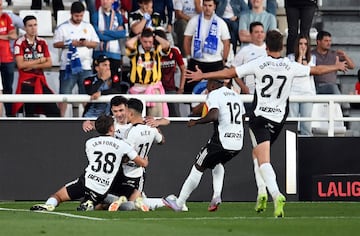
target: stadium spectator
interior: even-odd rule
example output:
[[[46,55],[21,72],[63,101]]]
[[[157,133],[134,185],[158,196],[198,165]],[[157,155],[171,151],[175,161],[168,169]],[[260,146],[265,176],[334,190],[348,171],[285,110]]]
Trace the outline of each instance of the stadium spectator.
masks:
[[[174,32],[176,36],[175,44],[180,50],[183,56],[187,56],[184,53],[184,47],[183,49],[184,41],[183,41],[185,29],[189,20],[194,16],[201,13],[202,11],[202,1],[200,0],[174,0],[174,4],[175,16],[176,19],[174,23]]]
[[[48,46],[46,40],[37,36],[37,20],[35,16],[29,15],[24,17],[23,21],[26,33],[15,41],[14,53],[19,74],[18,83],[17,85],[16,94],[52,94],[54,93],[48,86],[44,73],[44,69],[52,67],[52,63]],[[28,117],[36,116],[39,114],[44,114],[50,117],[60,117],[60,112],[56,103],[13,103],[13,115],[22,111]]]
[[[181,53],[177,47],[170,47],[170,51],[168,55],[163,55],[161,58],[161,68],[162,76],[161,81],[165,90],[165,94],[182,94],[184,91],[184,86],[186,82],[185,79],[185,67],[183,59]],[[179,103],[168,103],[169,113],[169,117],[180,117]],[[175,74],[177,67],[179,67],[180,73],[180,83],[178,88],[176,87],[175,82]],[[162,30],[156,30],[154,33],[165,39],[167,39],[166,33]]]
[[[357,75],[358,80],[355,85],[355,93],[356,95],[360,95],[360,70],[359,68]]]
[[[174,11],[173,0],[153,0],[154,10],[154,12],[159,13],[160,15],[161,26],[165,29],[166,35],[169,42],[171,46],[174,46],[174,40],[172,35],[173,29],[173,24],[174,22],[173,17]]]
[[[64,10],[65,8],[62,0],[52,0],[53,15],[56,22],[57,20],[57,12],[60,10]],[[42,8],[42,1],[40,0],[32,0],[31,6],[30,9],[35,10],[41,10]],[[50,4],[50,0],[45,0],[45,2],[48,6]]]
[[[2,81],[1,74],[0,75],[0,95],[4,94],[3,93]],[[3,117],[3,104],[4,103],[0,102],[0,117]]]
[[[287,55],[291,61],[295,61],[301,64],[305,65],[316,66],[315,57],[311,55],[311,49],[309,36],[301,35],[295,40],[295,46],[294,53]],[[310,96],[316,94],[314,79],[312,75],[308,76],[302,77],[295,77],[291,89],[290,95]],[[311,117],[313,104],[310,102],[292,102],[289,106],[289,117]],[[312,136],[311,122],[306,122],[302,121],[299,123],[300,131],[300,135]]]
[[[252,10],[247,13],[243,14],[240,19],[239,28],[239,37],[241,42],[242,42],[242,45],[247,45],[243,43],[247,43],[251,42],[251,38],[249,30],[250,23],[256,21],[260,22],[263,24],[265,32],[276,29],[277,25],[276,22],[276,17],[273,15],[264,10],[263,5],[263,0],[250,0],[252,5]]]
[[[133,37],[140,34],[145,28],[149,28],[153,30],[157,27],[161,26],[162,24],[160,16],[160,14],[156,12],[154,12],[153,5],[153,0],[137,0],[138,5],[139,7],[132,11],[129,15],[129,30],[130,32],[128,36]]]
[[[12,22],[11,18],[8,14],[3,12],[3,2],[4,1],[0,0],[0,22],[2,22],[0,25],[0,68],[2,79],[3,94],[12,94],[13,92],[12,85],[13,87],[14,74],[15,66],[13,54],[11,50],[10,40],[13,40],[17,38],[16,30]],[[5,103],[6,116],[12,116],[12,103]]]
[[[256,81],[256,97],[253,101],[253,110],[249,120],[249,127],[253,145],[254,167],[255,177],[258,189],[258,196],[255,211],[260,212],[264,211],[267,206],[267,188],[273,199],[274,203],[274,217],[284,217],[284,207],[286,199],[284,195],[280,192],[276,179],[276,175],[270,162],[270,149],[271,145],[277,138],[281,131],[287,116],[287,100],[289,96],[293,78],[299,76],[307,76],[310,74],[323,74],[339,70],[346,71],[346,63],[337,61],[337,64],[322,66],[305,66],[296,62],[292,62],[287,58],[281,57],[281,52],[283,48],[283,37],[280,32],[273,30],[267,32],[266,39],[267,51],[268,57],[260,57],[236,68],[233,67],[214,72],[202,73],[200,69],[195,72],[187,71],[187,77],[197,81],[204,79],[212,79],[216,80],[221,79],[232,78],[236,76],[240,78],[248,74],[254,74]],[[275,80],[280,82],[273,82]]]
[[[99,39],[93,27],[90,23],[84,21],[83,19],[85,8],[81,2],[77,1],[72,3],[70,11],[71,13],[71,18],[58,26],[55,30],[53,42],[54,42],[54,48],[61,48],[60,74],[59,75],[60,87],[59,94],[72,94],[73,88],[77,85],[79,94],[86,94],[84,83],[85,78],[90,77],[93,73],[92,66],[93,60],[92,58],[93,50],[99,43]],[[67,103],[59,103],[61,116],[64,116],[67,108]]]
[[[12,22],[16,30],[20,29],[24,30],[24,28],[23,19],[18,15],[12,12],[8,12],[7,14],[11,17]],[[10,41],[11,52],[13,53],[14,49],[14,41],[16,40],[12,39]]]
[[[165,94],[164,88],[161,82],[162,75],[161,68],[161,59],[163,55],[169,55],[170,51],[170,45],[168,41],[157,35],[154,36],[153,31],[147,28],[142,31],[141,35],[136,36],[126,40],[127,54],[130,59],[131,66],[130,69],[130,80],[132,85],[128,93],[135,94]],[[167,105],[164,101],[163,103],[147,103],[147,115],[158,117],[168,117],[168,109]]]
[[[243,14],[249,11],[248,5],[246,4],[244,0],[225,0],[223,1],[219,1],[217,6],[216,9],[216,14],[222,18],[226,23],[228,27],[231,37],[231,42],[234,55],[236,54],[238,42],[240,42],[238,33],[239,31],[239,21],[241,14]]]
[[[91,96],[91,100],[97,100],[101,95],[118,94],[123,92],[122,84],[118,76],[111,76],[110,64],[110,60],[105,55],[101,55],[95,59],[94,63],[97,74],[93,76],[89,77],[84,80],[84,84],[85,88],[87,94]],[[83,116],[86,117],[97,117],[103,114],[110,114],[110,108],[109,104],[105,103],[90,103],[92,102],[86,104]]]
[[[330,33],[326,31],[319,31],[317,35],[317,39],[316,40],[317,44],[316,48],[312,50],[312,54],[316,57],[316,65],[331,65],[336,63],[337,59],[341,61],[345,61],[348,69],[353,69],[355,66],[352,60],[343,50],[339,50],[335,51],[331,49],[332,38]],[[340,90],[337,83],[337,72],[333,70],[333,72],[325,74],[319,75],[315,75],[314,77],[316,89],[316,94],[341,94]]]
[[[202,7],[204,12],[191,18],[186,27],[184,34],[184,52],[186,56],[188,69],[195,71],[195,66],[197,66],[204,71],[214,71],[222,69],[227,61],[230,49],[230,34],[227,26],[224,20],[215,14],[216,5],[215,0],[204,0]],[[184,89],[184,93],[191,94],[196,83],[186,83]]]
[[[309,34],[314,15],[316,11],[317,7],[317,0],[296,0],[298,1],[290,0],[285,0],[285,8],[287,20],[288,28],[288,34],[286,46],[286,55],[294,53],[294,47],[296,47],[295,41],[298,35],[298,34],[303,35],[309,36]],[[300,33],[299,30],[299,22],[300,24]]]
[[[221,202],[221,197],[225,171],[223,165],[229,161],[239,153],[242,148],[244,134],[243,125],[245,109],[239,95],[225,86],[223,80],[209,80],[207,84],[207,89],[209,92],[206,102],[207,114],[202,118],[196,120],[192,119],[186,125],[190,127],[200,124],[214,123],[214,131],[212,136],[196,157],[196,160],[189,174],[182,187],[178,199],[172,195],[165,198],[163,203],[175,211],[181,211],[183,206],[190,195],[197,187],[202,177],[203,173],[206,169],[211,169],[213,178],[213,194],[211,202],[207,211],[216,211]],[[238,115],[234,116],[235,112]]]
[[[260,22],[255,21],[250,24],[249,31],[250,29],[251,42],[247,45],[241,48],[239,52],[236,55],[232,63],[232,66],[236,67],[262,56],[266,56],[266,46],[264,41],[265,39],[265,34],[263,24]],[[236,91],[246,94],[254,94],[255,90],[255,79],[253,75],[247,75],[243,78],[239,78],[242,80],[235,79],[236,83],[233,83],[233,87],[234,87]],[[246,110],[250,109],[245,102]]]
[[[102,55],[106,55],[110,61],[110,65],[112,76],[118,76],[121,80],[122,51],[122,47],[124,47],[119,40],[126,38],[126,31],[124,27],[123,18],[119,12],[112,9],[112,0],[101,0],[101,5],[96,13],[92,17],[93,25],[100,40],[100,44],[98,46],[94,51],[94,59]]]
[[[277,1],[275,0],[265,0],[267,1],[263,4],[266,5],[265,10],[276,17],[277,13]],[[248,1],[248,5],[250,10],[252,9],[252,6],[251,1]]]

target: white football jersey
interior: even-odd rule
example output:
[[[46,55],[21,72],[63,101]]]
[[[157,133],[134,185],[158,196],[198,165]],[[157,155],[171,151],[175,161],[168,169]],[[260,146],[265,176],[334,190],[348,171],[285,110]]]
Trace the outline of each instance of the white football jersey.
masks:
[[[123,139],[126,132],[131,126],[131,124],[121,124],[115,121],[117,120],[113,119],[115,120],[114,125],[115,130],[115,134],[114,136],[119,139]]]
[[[215,131],[224,149],[231,150],[240,150],[243,145],[243,138],[244,134],[242,117],[245,113],[245,109],[240,97],[237,93],[232,90],[226,87],[222,87],[217,89],[210,92],[207,97],[206,104],[209,111],[213,108],[217,108],[219,111],[218,122],[215,122]]]
[[[136,151],[140,157],[144,157],[148,155],[151,147],[154,142],[158,143],[162,142],[163,135],[157,129],[144,124],[134,124],[127,130],[125,135],[124,140],[132,146]],[[137,166],[134,162],[130,161],[122,164],[123,171],[125,176],[133,178],[141,177],[143,174],[144,168]]]
[[[137,157],[137,153],[130,145],[123,141],[110,136],[100,136],[93,138],[89,139],[86,143],[86,153],[88,160],[89,164],[85,170],[85,186],[90,189],[100,194],[105,194],[109,189],[112,183],[114,178],[119,170],[123,156],[127,155],[131,161]]]
[[[242,65],[251,61],[259,57],[265,56],[267,55],[266,50],[266,45],[265,43],[260,46],[250,43],[250,44],[243,47],[240,50],[236,55],[232,63],[232,66],[236,67]],[[254,94],[255,90],[255,80],[254,75],[248,75],[243,78],[246,85],[249,88],[250,94]],[[238,86],[235,82],[236,85]]]
[[[286,112],[291,88],[294,77],[308,76],[310,73],[310,66],[305,66],[296,62],[292,62],[287,58],[275,58],[269,56],[261,57],[243,65],[236,67],[236,72],[238,77],[242,77],[251,74],[255,75],[256,88],[254,101],[256,105],[254,112],[255,116],[262,116],[277,123],[281,123],[285,119],[287,114]]]

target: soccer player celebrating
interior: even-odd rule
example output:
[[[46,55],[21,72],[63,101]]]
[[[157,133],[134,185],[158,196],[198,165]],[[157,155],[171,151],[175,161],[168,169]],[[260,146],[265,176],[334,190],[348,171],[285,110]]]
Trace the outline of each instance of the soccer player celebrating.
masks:
[[[214,131],[213,135],[205,146],[201,150],[197,156],[196,161],[192,168],[190,173],[183,185],[178,199],[173,194],[163,199],[164,204],[176,211],[181,211],[184,204],[192,192],[198,185],[202,177],[203,172],[207,169],[212,169],[213,181],[213,196],[208,211],[216,211],[221,201],[221,194],[223,185],[224,173],[224,169],[223,165],[239,153],[243,145],[243,116],[245,113],[245,109],[239,95],[235,92],[225,86],[223,86],[224,82],[220,80],[208,81],[207,88],[209,92],[206,102],[206,106],[209,110],[205,117],[195,120],[190,120],[187,125],[191,127],[197,124],[214,123]]]
[[[286,198],[280,191],[276,180],[276,176],[270,161],[270,146],[277,138],[283,126],[285,120],[288,114],[288,99],[293,78],[297,76],[307,76],[310,74],[322,74],[340,70],[345,72],[347,68],[346,62],[339,62],[338,59],[335,65],[308,66],[302,65],[296,62],[289,61],[289,59],[280,57],[283,46],[283,36],[278,31],[272,30],[267,33],[266,38],[267,56],[258,58],[243,65],[214,72],[204,73],[198,69],[196,72],[188,71],[186,77],[190,78],[190,82],[205,79],[232,78],[236,76],[240,78],[246,75],[255,75],[255,97],[253,101],[253,110],[250,115],[249,120],[250,135],[253,143],[253,152],[255,167],[255,178],[258,186],[265,184],[274,201],[274,217],[284,217],[284,212],[283,208],[285,204]],[[258,194],[257,203],[255,209],[258,212],[266,210],[267,192],[266,192]]]
[[[125,156],[127,157],[139,166],[145,167],[149,164],[147,158],[140,157],[134,149],[128,144],[121,140],[115,138],[114,135],[115,130],[114,125],[114,118],[110,116],[102,115],[95,122],[95,127],[100,136],[89,139],[86,143],[86,153],[89,163],[84,174],[79,177],[78,179],[63,187],[49,198],[45,204],[35,205],[29,209],[32,210],[53,211],[60,201],[61,202],[73,199],[79,199],[85,195],[84,199],[78,208],[78,210],[85,211],[94,210],[94,206],[102,201],[105,197],[111,186],[116,175],[121,168],[120,167],[121,163]]]

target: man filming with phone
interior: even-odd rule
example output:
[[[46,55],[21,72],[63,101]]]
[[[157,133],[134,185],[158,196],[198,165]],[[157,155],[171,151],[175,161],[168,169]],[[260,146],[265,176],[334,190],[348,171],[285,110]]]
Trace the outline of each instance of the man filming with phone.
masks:
[[[60,94],[71,94],[76,84],[78,85],[78,94],[86,94],[84,83],[85,78],[92,76],[93,72],[92,70],[93,58],[92,59],[93,50],[100,42],[95,30],[91,24],[83,20],[85,9],[82,3],[78,1],[72,3],[70,11],[72,15],[70,19],[62,23],[55,29],[54,40],[54,47],[62,49],[60,65],[60,73],[59,77],[60,83]],[[61,116],[65,115],[67,107],[67,103],[61,103],[60,108]]]

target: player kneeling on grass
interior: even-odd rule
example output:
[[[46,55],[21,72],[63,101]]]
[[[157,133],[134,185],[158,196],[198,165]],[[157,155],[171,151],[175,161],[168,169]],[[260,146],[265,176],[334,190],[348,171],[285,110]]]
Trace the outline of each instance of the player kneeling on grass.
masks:
[[[239,153],[243,145],[243,138],[244,134],[243,127],[243,122],[245,111],[243,104],[239,95],[232,90],[224,86],[224,81],[216,80],[208,81],[207,88],[209,92],[206,102],[206,106],[209,110],[205,117],[195,120],[190,120],[187,125],[191,127],[197,124],[203,124],[213,122],[214,126],[214,131],[213,135],[205,146],[201,150],[197,156],[196,161],[192,168],[190,173],[183,185],[178,199],[173,194],[163,199],[164,204],[175,211],[180,211],[192,192],[198,185],[202,177],[203,172],[207,169],[212,169],[213,181],[213,197],[208,209],[210,211],[216,211],[221,201],[221,194],[223,185],[224,173],[224,169],[223,165]]]
[[[49,198],[45,204],[34,205],[30,210],[34,210],[53,211],[59,202],[82,198],[85,195],[84,199],[78,208],[78,210],[85,211],[94,210],[94,206],[101,202],[105,197],[110,188],[117,173],[121,170],[120,165],[125,156],[132,160],[136,165],[144,167],[148,166],[148,160],[139,156],[135,150],[128,144],[121,140],[114,138],[114,119],[110,116],[102,115],[95,121],[95,128],[100,135],[97,137],[89,139],[86,143],[86,153],[89,163],[83,175],[79,178],[63,187],[57,192]]]

